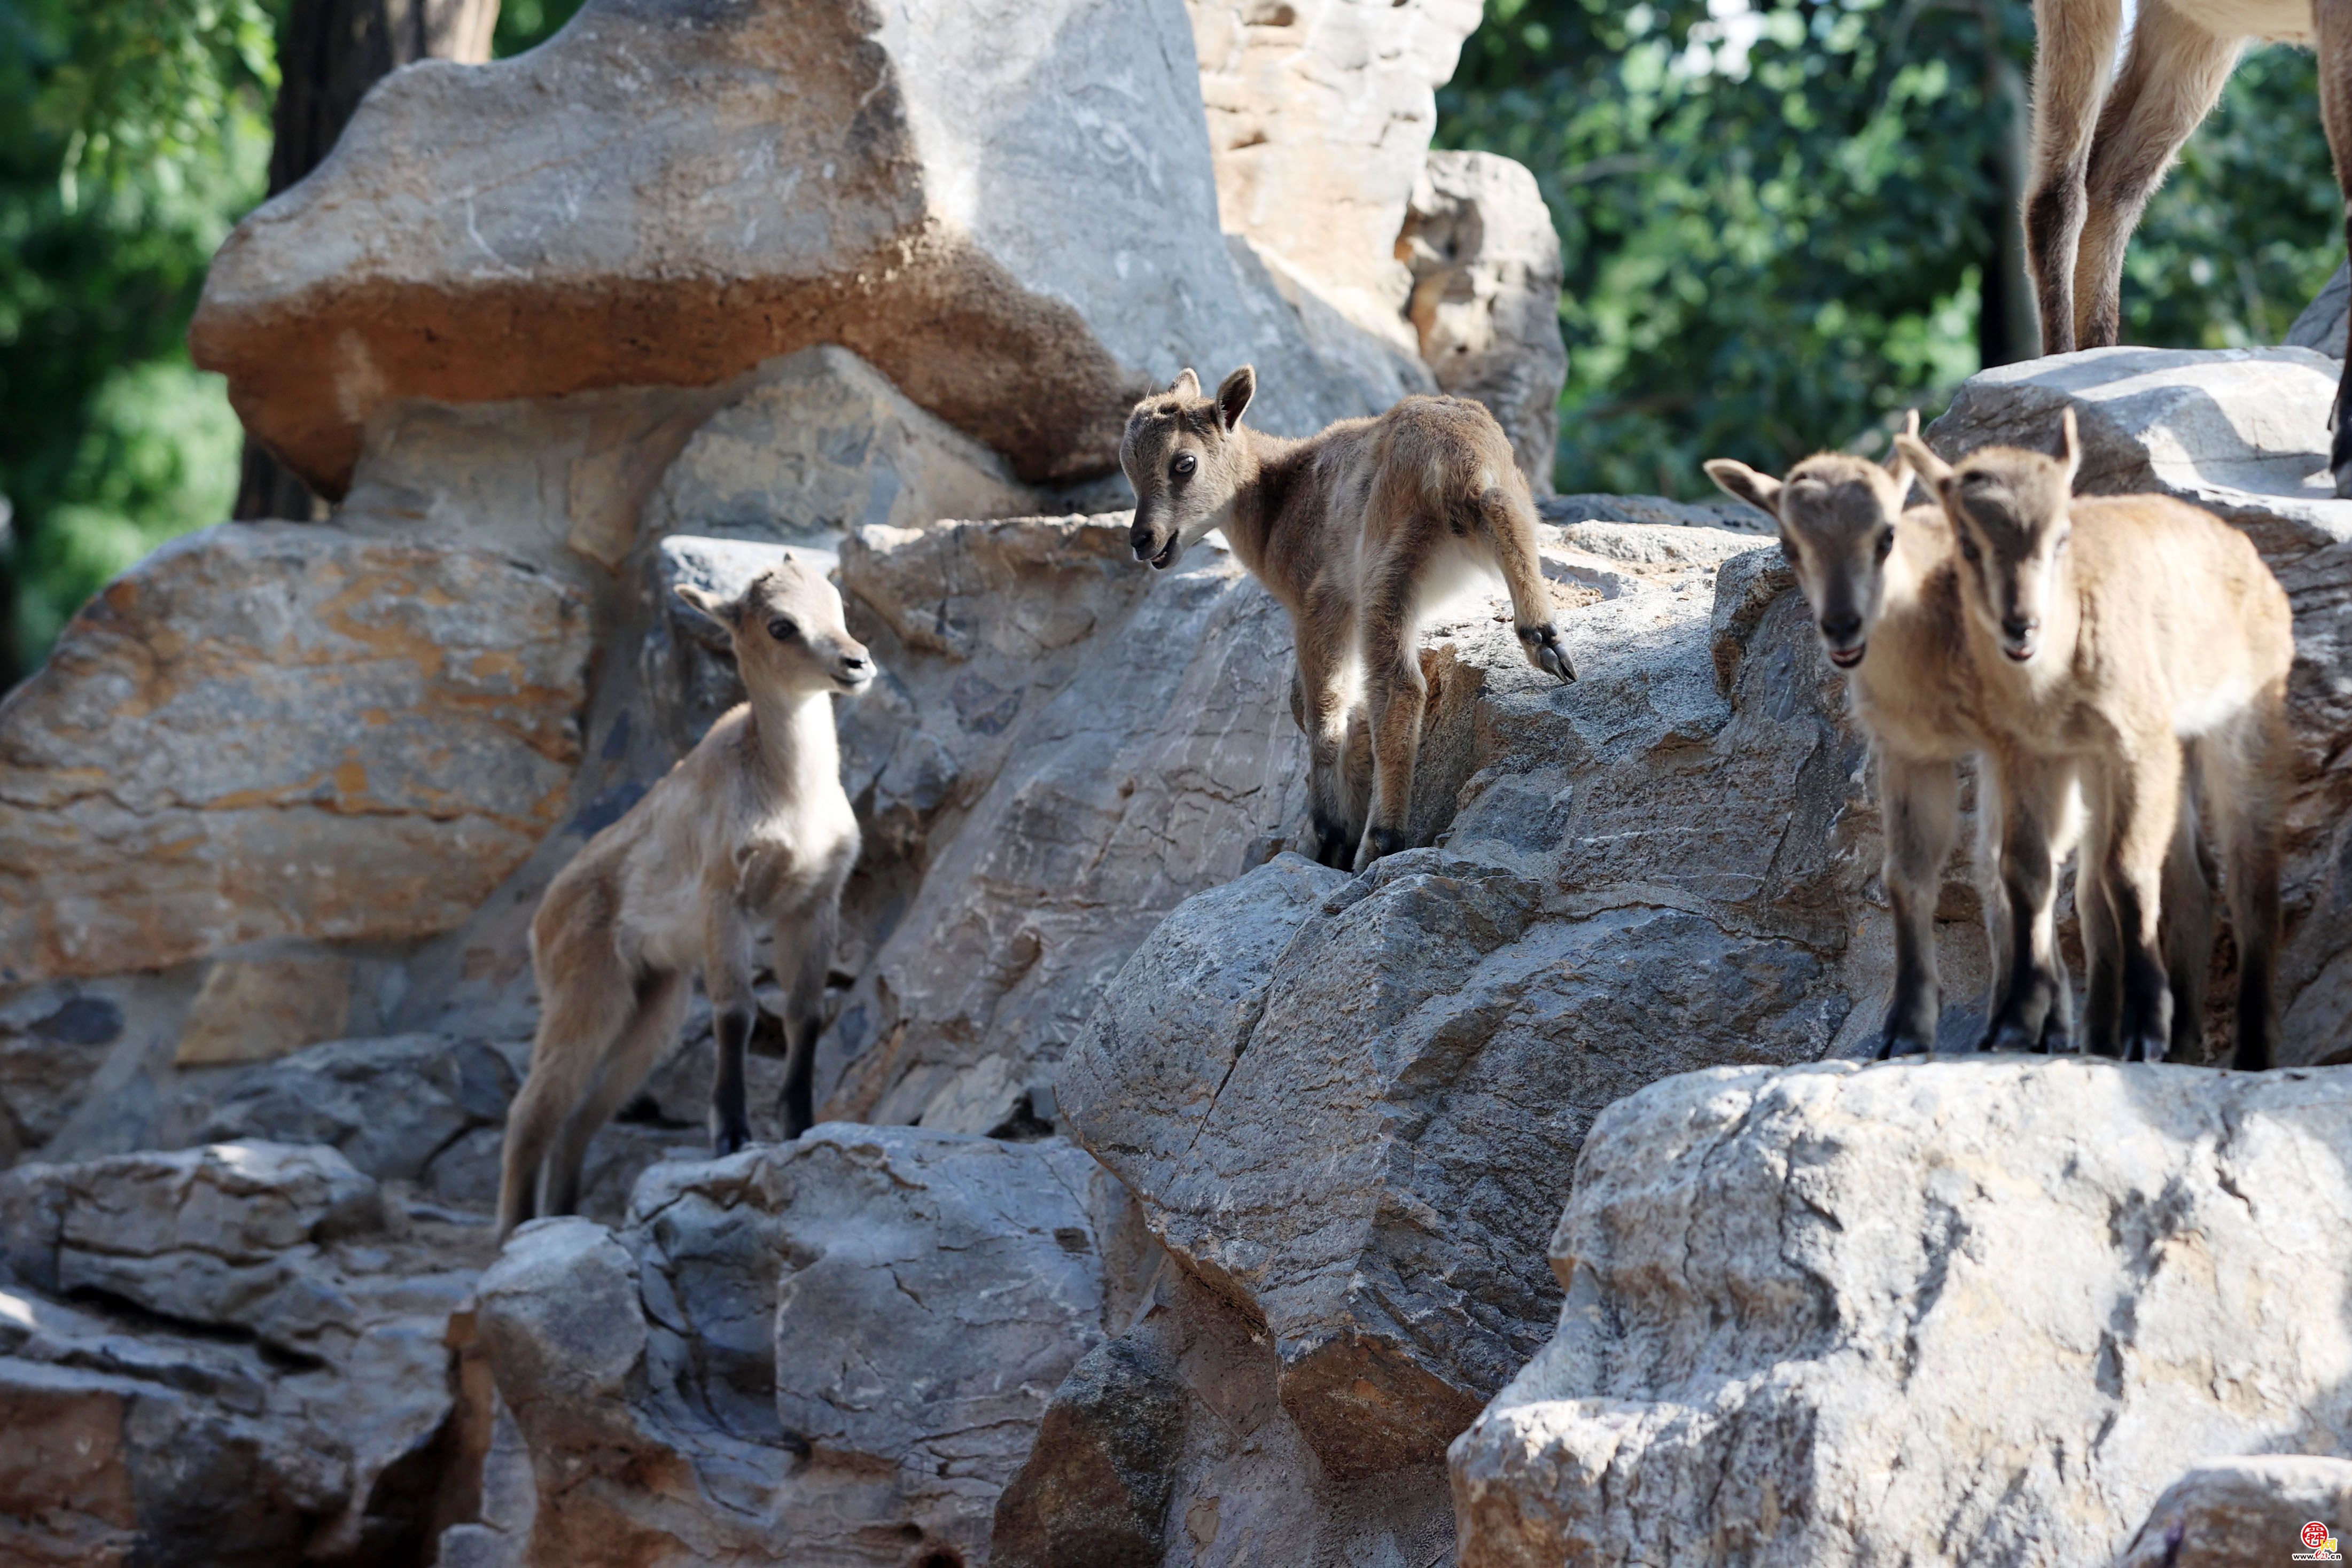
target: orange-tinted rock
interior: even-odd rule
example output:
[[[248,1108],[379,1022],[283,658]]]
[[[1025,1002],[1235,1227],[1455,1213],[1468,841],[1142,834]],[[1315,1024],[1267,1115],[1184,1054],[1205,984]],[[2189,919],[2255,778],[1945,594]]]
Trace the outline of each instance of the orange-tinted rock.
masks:
[[[586,605],[576,589],[499,556],[320,524],[218,527],[167,546],[116,582],[70,623],[47,666],[0,703],[0,983],[161,967],[268,936],[409,939],[458,925],[556,822],[576,758],[590,637]]]

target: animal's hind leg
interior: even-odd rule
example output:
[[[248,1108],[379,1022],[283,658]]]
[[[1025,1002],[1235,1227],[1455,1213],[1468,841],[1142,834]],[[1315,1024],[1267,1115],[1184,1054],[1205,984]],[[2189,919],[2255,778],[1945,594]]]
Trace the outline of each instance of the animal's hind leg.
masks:
[[[2352,0],[2315,0],[2314,10],[2317,49],[2320,109],[2339,184],[2346,197],[2346,235],[2352,243]],[[2352,498],[2352,341],[2347,341],[2346,365],[2335,404],[2331,465],[2336,497]],[[2352,339],[2352,323],[2347,323],[2347,337]]]
[[[576,962],[561,979],[545,964],[541,967],[542,1013],[526,1080],[509,1110],[503,1149],[499,1233],[501,1239],[538,1214],[541,1171],[561,1128],[595,1080],[633,1004],[632,990],[616,958],[597,956]]]
[[[2085,180],[2093,137],[2121,23],[2121,0],[2035,0],[2036,58],[2032,79],[2033,165],[2023,214],[2028,259],[2039,308],[2043,354],[2063,353],[2076,348],[2074,286],[2079,241],[2086,210]]]
[[[786,982],[785,1019],[788,1047],[782,1109],[782,1136],[788,1141],[797,1138],[814,1124],[813,1081],[815,1043],[823,1026],[822,1007],[824,985],[836,939],[839,893],[837,888],[820,895],[817,905],[806,915],[779,921],[775,928],[772,963],[778,976]]]
[[[678,1037],[688,995],[688,982],[683,974],[656,974],[646,976],[637,988],[627,1019],[606,1054],[600,1075],[563,1124],[547,1165],[548,1213],[576,1214],[586,1157],[595,1134],[632,1098]]]
[[[2137,13],[2126,58],[2097,122],[2085,179],[2087,208],[2074,273],[2078,348],[2105,347],[2118,341],[2120,281],[2127,243],[2150,197],[2183,144],[2215,103],[2238,57],[2242,41],[2221,38],[2186,18],[2164,0],[2142,0]]]
[[[1405,847],[1413,778],[1426,691],[1414,644],[1413,583],[1412,572],[1393,568],[1377,581],[1364,613],[1363,655],[1373,758],[1371,810],[1353,866],[1359,872],[1379,858]]]
[[[2279,1025],[2274,990],[2277,951],[2282,938],[2280,780],[2289,755],[2282,691],[2274,688],[2258,698],[2257,705],[2229,737],[2210,737],[2200,745],[2207,754],[2215,826],[2239,958],[2235,1045],[2231,1065],[2241,1071],[2264,1071],[2275,1063]]]
[[[1573,664],[1557,630],[1549,590],[1542,576],[1531,507],[1498,486],[1484,491],[1480,504],[1491,544],[1513,606],[1516,632],[1530,664],[1565,682],[1577,679]]]
[[[2122,966],[2121,1040],[2126,1061],[2159,1061],[2170,1045],[2172,1001],[2159,942],[2164,862],[2177,829],[2181,765],[2179,747],[2168,735],[2138,737],[2134,756],[2111,760],[2103,768],[2095,840],[2111,894]]]
[[[2200,1065],[2205,1060],[2204,1026],[2207,989],[2213,952],[2216,868],[2200,823],[2204,742],[2190,747],[2192,759],[2186,770],[2178,823],[2163,872],[2160,929],[2174,1009],[2168,1061]]]

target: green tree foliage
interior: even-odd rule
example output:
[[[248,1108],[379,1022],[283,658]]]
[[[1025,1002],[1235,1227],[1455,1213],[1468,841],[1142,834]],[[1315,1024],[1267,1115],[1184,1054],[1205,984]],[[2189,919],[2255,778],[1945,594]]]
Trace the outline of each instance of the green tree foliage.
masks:
[[[2031,64],[2032,11],[2019,0],[1665,0],[1627,7],[1592,0],[1488,0],[1486,18],[1439,104],[1441,141],[1511,155],[1535,171],[1561,234],[1568,278],[1560,312],[1570,355],[1557,471],[1562,489],[1706,494],[1698,459],[1721,455],[1774,465],[1884,427],[1906,406],[1937,407],[1979,362],[1980,317],[2014,193],[2000,178],[2001,140],[2021,131],[1997,87],[2000,68]],[[2251,58],[2147,216],[2126,277],[2127,337],[2168,345],[2276,341],[2338,257],[2336,204],[2307,56],[2269,48]]]
[[[241,436],[220,378],[193,369],[184,341],[212,252],[266,189],[277,53],[288,0],[0,0],[0,492],[14,511],[0,590],[13,589],[13,648],[21,670],[37,663],[66,620],[93,591],[165,538],[226,518],[236,492]],[[495,38],[502,57],[533,47],[570,19],[581,0],[507,0]],[[0,688],[8,683],[6,650],[0,648]]]
[[[216,380],[188,366],[183,340],[208,256],[261,187],[268,152],[267,97],[275,81],[268,15],[253,0],[0,0],[0,486],[15,511],[9,561],[18,653],[26,663],[39,656],[66,616],[93,590],[161,538],[225,516],[235,483],[238,437]]]

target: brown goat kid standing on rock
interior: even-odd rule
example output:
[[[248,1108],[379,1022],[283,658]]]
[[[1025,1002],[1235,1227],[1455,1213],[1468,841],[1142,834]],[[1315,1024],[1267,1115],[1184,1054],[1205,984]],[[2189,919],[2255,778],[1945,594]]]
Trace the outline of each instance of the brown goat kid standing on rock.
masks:
[[[1426,691],[1416,644],[1420,616],[1471,578],[1499,570],[1528,664],[1565,681],[1576,678],[1556,629],[1538,554],[1534,503],[1500,427],[1479,403],[1445,397],[1409,396],[1381,416],[1343,421],[1306,440],[1283,439],[1241,424],[1256,383],[1247,366],[1231,373],[1210,399],[1188,368],[1168,391],[1138,402],[1126,427],[1120,461],[1138,498],[1130,542],[1137,559],[1163,570],[1211,529],[1222,528],[1237,559],[1289,612],[1297,663],[1293,707],[1310,745],[1310,810],[1322,863],[1354,870],[1402,847]],[[1349,741],[1356,679],[1362,681],[1371,754],[1369,781],[1355,776]]]
[[[499,1210],[500,1237],[534,1215],[573,1212],[589,1142],[677,1040],[693,969],[701,967],[719,1047],[711,1108],[714,1153],[725,1156],[750,1143],[744,1056],[756,1015],[751,981],[754,928],[773,929],[772,969],[788,992],[784,1136],[796,1137],[812,1122],[812,1062],[843,887],[859,852],[860,831],[841,782],[832,694],[863,690],[876,674],[866,649],[845,632],[841,595],[823,576],[789,554],[729,601],[681,584],[679,598],[729,630],[749,700],[719,718],[695,748],[621,819],[596,835],[551,883],[531,925],[531,950],[542,1009],[528,1078],[509,1113]]]
[[[2288,599],[2245,536],[2199,508],[2162,496],[2072,497],[2079,445],[2072,410],[2063,414],[2061,455],[1989,446],[1948,465],[1914,436],[1897,443],[1939,499],[1959,543],[1969,648],[1979,673],[1979,714],[1991,739],[2006,805],[2002,874],[2019,940],[2008,993],[1994,1019],[1996,1042],[2031,1043],[2050,1005],[2049,909],[2056,889],[2049,857],[2015,824],[2042,815],[2078,780],[2091,811],[2084,864],[2105,929],[2119,949],[2119,998],[2104,998],[2095,977],[2084,1023],[2092,1048],[2107,1051],[2116,1030],[2128,1060],[2161,1060],[2172,1030],[2173,998],[2162,958],[2163,871],[2180,825],[2187,744],[2193,743],[2208,824],[2217,841],[2240,955],[2235,1066],[2258,1070],[2273,1063],[2278,1026],[2273,984],[2280,938],[2280,824],[2288,749],[2284,692],[2294,649]]]
[[[2023,213],[2027,256],[2039,307],[2043,353],[2114,345],[2119,340],[2121,277],[2128,238],[2180,148],[2215,103],[2248,40],[2265,39],[2316,45],[2321,114],[2340,185],[2352,193],[2352,0],[2137,0],[2126,55],[2116,65],[2124,0],[2034,0],[2038,51],[2033,78],[2033,169]],[[2352,496],[2352,418],[2345,418],[2347,396],[2352,393],[2352,357],[2338,392],[2330,466],[2337,496]],[[2347,234],[2352,237],[2352,200],[2347,200]]]

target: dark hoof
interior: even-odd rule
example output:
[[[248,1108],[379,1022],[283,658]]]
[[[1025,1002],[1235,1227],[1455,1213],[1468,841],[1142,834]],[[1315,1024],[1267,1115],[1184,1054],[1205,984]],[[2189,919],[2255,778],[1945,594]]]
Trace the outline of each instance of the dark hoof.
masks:
[[[2267,1049],[2252,1049],[2241,1047],[2232,1054],[2231,1070],[2242,1071],[2263,1071],[2270,1070],[2275,1065],[2271,1053]]]
[[[1358,872],[1367,869],[1373,862],[1407,847],[1404,835],[1397,831],[1377,827],[1367,828],[1353,863],[1353,869]]]
[[[713,1158],[723,1158],[735,1155],[750,1145],[752,1140],[748,1126],[722,1129],[713,1138]]]
[[[1573,665],[1552,624],[1517,627],[1517,632],[1530,664],[1564,683],[1576,681],[1577,677]]]
[[[2168,1048],[2168,1040],[2161,1036],[2143,1034],[2131,1039],[2125,1047],[2124,1060],[2132,1062],[2159,1062],[2164,1061]]]
[[[1910,1056],[1927,1056],[1932,1054],[1932,1041],[1906,1032],[1892,1032],[1883,1035],[1874,1060],[1886,1061],[1894,1058]]]

